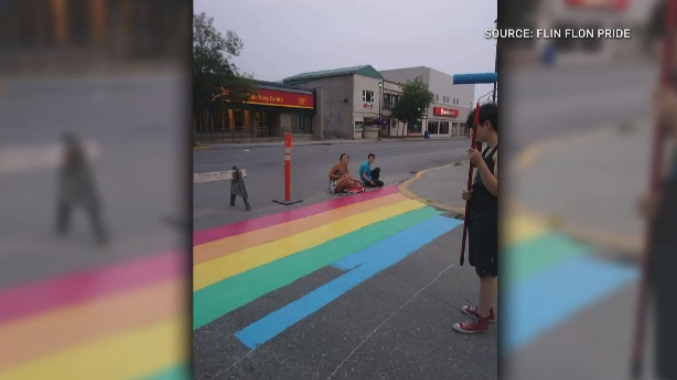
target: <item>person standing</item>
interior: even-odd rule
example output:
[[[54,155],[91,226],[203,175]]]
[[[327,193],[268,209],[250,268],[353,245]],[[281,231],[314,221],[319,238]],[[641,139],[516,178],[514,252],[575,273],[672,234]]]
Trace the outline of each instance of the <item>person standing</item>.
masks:
[[[465,305],[460,309],[466,314],[470,316],[469,320],[453,324],[452,328],[459,333],[477,333],[487,331],[491,322],[495,322],[495,316],[493,307],[497,292],[497,276],[498,268],[497,264],[498,244],[498,204],[497,200],[498,190],[498,131],[498,113],[496,104],[484,104],[479,111],[479,125],[477,129],[477,139],[488,146],[482,153],[475,149],[469,149],[468,154],[470,161],[477,169],[477,174],[471,192],[463,191],[462,198],[469,202],[468,214],[469,264],[475,268],[476,273],[480,279],[478,306]]]
[[[107,242],[107,233],[102,221],[100,200],[96,188],[92,174],[87,162],[86,153],[77,137],[73,134],[67,133],[63,138],[65,145],[64,162],[59,175],[59,190],[57,206],[57,232],[62,235],[68,233],[70,229],[72,209],[79,206],[85,209],[89,217],[98,243],[102,245]]]

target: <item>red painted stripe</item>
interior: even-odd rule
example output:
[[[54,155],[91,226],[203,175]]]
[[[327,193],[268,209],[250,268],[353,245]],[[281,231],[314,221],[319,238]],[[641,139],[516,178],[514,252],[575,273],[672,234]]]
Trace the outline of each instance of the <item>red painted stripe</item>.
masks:
[[[347,196],[280,213],[247,220],[200,231],[194,232],[193,239],[193,246],[196,246],[235,235],[241,234],[273,226],[278,224],[292,221],[335,209],[341,207],[366,201],[393,194],[398,192],[398,185],[390,185],[379,190],[356,195]]]
[[[33,315],[53,309],[71,306],[105,296],[147,286],[184,275],[189,270],[190,266],[186,266],[188,257],[187,253],[169,252],[110,266],[18,286],[0,291],[0,323]]]

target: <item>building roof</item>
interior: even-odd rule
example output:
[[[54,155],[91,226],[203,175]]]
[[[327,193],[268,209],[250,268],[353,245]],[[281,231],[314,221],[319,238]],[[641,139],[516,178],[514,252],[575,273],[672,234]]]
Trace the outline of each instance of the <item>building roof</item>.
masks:
[[[303,89],[286,84],[284,84],[277,82],[270,82],[266,81],[256,80],[256,84],[258,88],[264,88],[274,90],[281,90],[298,93],[305,94],[313,94],[312,90]]]
[[[328,70],[304,73],[283,79],[283,83],[293,85],[304,83],[327,77],[347,75],[359,75],[383,80],[382,75],[370,65],[363,65],[361,66],[357,66]]]

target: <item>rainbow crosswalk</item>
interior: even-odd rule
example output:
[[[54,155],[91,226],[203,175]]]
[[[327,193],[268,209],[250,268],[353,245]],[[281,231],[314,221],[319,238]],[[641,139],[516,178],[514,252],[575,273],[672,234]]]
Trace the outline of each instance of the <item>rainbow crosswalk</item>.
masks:
[[[499,318],[505,332],[500,345],[503,354],[507,354],[535,340],[541,335],[605,297],[610,295],[635,279],[638,274],[637,268],[594,258],[594,248],[574,241],[570,237],[542,226],[522,216],[511,215],[506,218],[507,228],[504,232],[506,247],[501,253],[503,257],[501,261],[501,286],[508,286],[500,291],[506,297],[501,300],[504,312]]]
[[[442,212],[401,195],[395,185],[376,191],[337,199],[277,214],[194,233],[193,329],[196,330],[274,291],[290,284],[323,268],[331,266],[342,271],[341,275],[239,330],[234,334],[247,348],[254,349],[269,341],[355,287],[460,225],[460,221],[442,216]]]
[[[4,380],[70,379],[190,379],[188,342],[190,338],[185,310],[189,306],[181,296],[187,284],[185,273],[185,252],[167,252],[115,265],[73,274],[26,285],[0,290],[0,376]]]

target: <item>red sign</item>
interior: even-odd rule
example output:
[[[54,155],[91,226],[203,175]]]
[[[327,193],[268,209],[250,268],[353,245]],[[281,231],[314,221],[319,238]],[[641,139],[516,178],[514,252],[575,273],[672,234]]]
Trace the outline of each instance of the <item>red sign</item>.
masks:
[[[623,11],[627,8],[628,4],[628,0],[567,0],[567,4],[571,7],[579,8],[600,9],[609,9],[617,11]]]
[[[439,107],[434,107],[433,110],[435,116],[444,116],[451,117],[455,118],[459,116],[459,111],[458,109],[454,109]]]
[[[373,104],[369,103],[364,103],[363,107],[366,108],[371,108],[369,109],[373,108]]]
[[[310,94],[303,94],[292,92],[278,90],[258,89],[258,93],[250,95],[248,100],[244,103],[272,106],[293,108],[314,109],[314,96]],[[222,88],[223,93],[227,95],[227,90]]]

